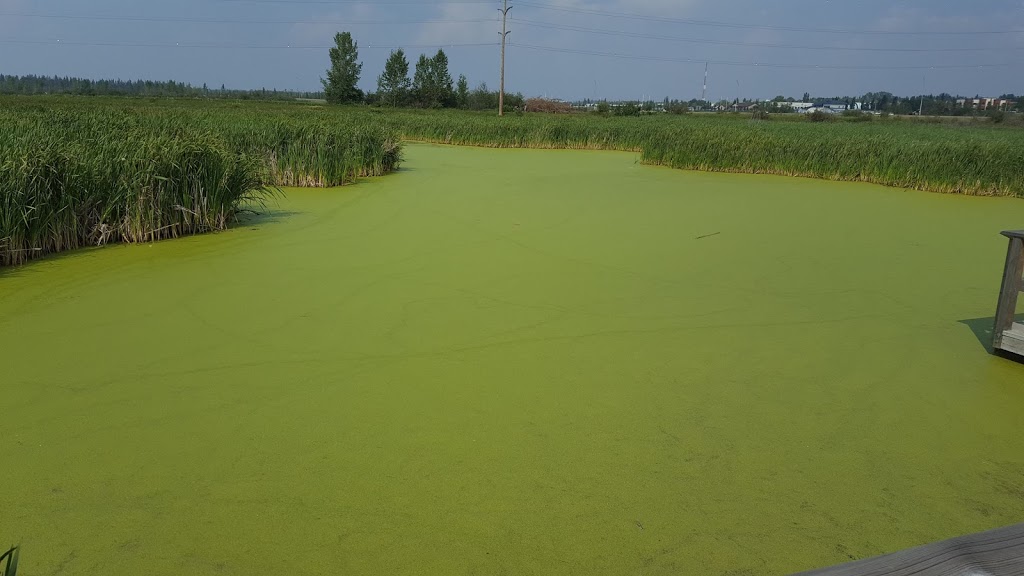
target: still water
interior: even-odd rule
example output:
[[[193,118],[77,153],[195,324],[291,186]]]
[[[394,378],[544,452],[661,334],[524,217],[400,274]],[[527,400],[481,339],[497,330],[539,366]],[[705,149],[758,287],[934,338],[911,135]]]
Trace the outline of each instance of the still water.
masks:
[[[695,173],[640,166],[635,154],[454,148],[410,145],[403,172],[338,190],[289,190],[262,215],[229,232],[155,244],[80,251],[0,273],[0,544],[21,542],[23,575],[56,574],[560,574],[779,574],[828,565],[1024,520],[1024,366],[989,356],[982,343],[994,312],[1005,248],[999,230],[1024,227],[1024,200],[959,197],[793,178]]]

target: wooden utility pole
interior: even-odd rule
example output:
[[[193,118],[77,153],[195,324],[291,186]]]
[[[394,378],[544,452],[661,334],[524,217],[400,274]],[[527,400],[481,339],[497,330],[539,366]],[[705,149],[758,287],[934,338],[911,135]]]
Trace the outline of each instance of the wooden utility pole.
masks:
[[[511,32],[507,30],[507,14],[512,7],[508,5],[508,0],[503,0],[503,9],[499,9],[502,13],[501,51],[501,66],[500,77],[499,100],[499,116],[504,116],[505,74],[505,61],[506,41],[507,35]]]

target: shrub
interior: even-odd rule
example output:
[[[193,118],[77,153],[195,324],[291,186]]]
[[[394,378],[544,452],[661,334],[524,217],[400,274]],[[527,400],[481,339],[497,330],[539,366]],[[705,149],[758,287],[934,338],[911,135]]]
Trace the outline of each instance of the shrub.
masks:
[[[639,116],[641,112],[641,108],[636,105],[632,103],[627,103],[619,106],[614,109],[614,116]]]
[[[572,106],[563,102],[558,102],[541,98],[530,98],[525,101],[525,111],[530,112],[552,113],[565,114],[573,112]]]
[[[667,105],[666,111],[672,114],[686,114],[690,112],[690,108],[686,103],[678,102],[674,102]]]
[[[837,121],[835,115],[827,112],[816,110],[806,115],[807,121],[816,123],[831,122]]]
[[[853,122],[869,122],[873,119],[871,115],[859,110],[848,110],[843,113],[843,117],[848,121]]]

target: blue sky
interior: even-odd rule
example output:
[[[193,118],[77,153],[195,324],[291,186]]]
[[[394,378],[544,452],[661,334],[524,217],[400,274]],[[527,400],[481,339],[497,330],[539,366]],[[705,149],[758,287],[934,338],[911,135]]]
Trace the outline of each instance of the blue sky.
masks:
[[[789,0],[783,3],[760,0],[525,0],[512,3],[507,64],[507,87],[530,96],[623,99],[700,97],[705,62],[710,62],[709,99],[812,95],[827,96],[883,91],[904,94],[948,92],[974,96],[1024,92],[1024,0]],[[473,85],[483,82],[496,88],[498,79],[499,0],[356,1],[352,0],[188,0],[140,2],[136,0],[0,0],[0,73],[159,79],[241,88],[317,89],[327,63],[326,47],[337,30],[351,31],[360,45],[364,69],[361,87],[371,90],[391,47],[404,45],[412,57],[444,47],[448,52],[453,76],[464,73]]]

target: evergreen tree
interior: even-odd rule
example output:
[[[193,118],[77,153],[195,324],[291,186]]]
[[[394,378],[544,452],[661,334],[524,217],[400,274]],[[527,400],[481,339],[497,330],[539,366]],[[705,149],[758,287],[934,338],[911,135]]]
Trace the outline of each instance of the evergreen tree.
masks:
[[[358,62],[358,44],[354,42],[349,32],[337,33],[335,39],[336,46],[330,49],[331,68],[327,70],[327,79],[321,79],[326,95],[326,99],[333,104],[342,104],[362,101],[363,94],[357,87],[363,65]]]

